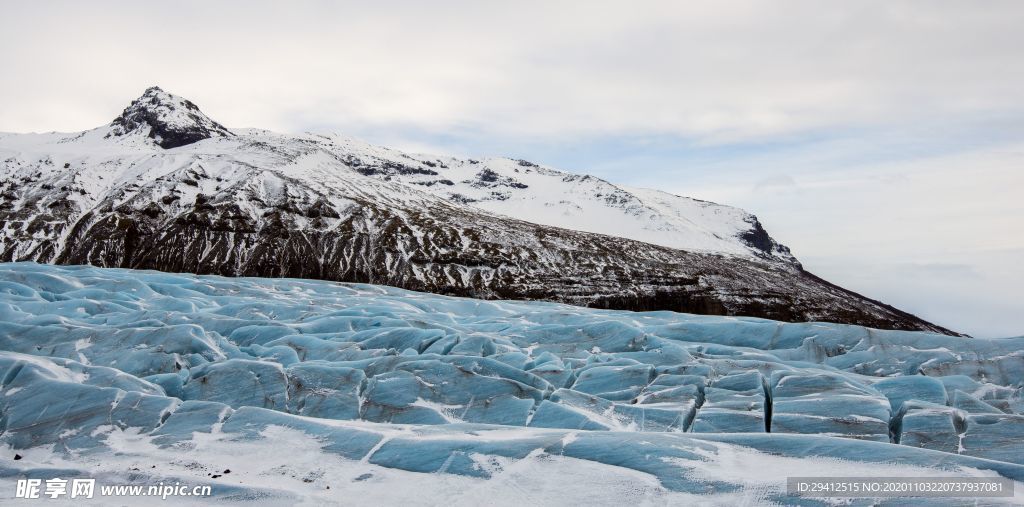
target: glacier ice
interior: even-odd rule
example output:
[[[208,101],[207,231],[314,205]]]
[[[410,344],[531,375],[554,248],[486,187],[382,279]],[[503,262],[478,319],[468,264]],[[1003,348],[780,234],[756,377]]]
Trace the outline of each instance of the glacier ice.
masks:
[[[310,463],[312,477],[289,471],[286,458],[274,469],[307,480],[297,488],[325,485],[326,463],[340,459],[366,474],[430,473],[485,481],[492,476],[516,477],[516,462],[542,468],[571,460],[649,478],[659,494],[744,495],[750,483],[712,468],[734,452],[762,460],[820,459],[819,464],[872,464],[864,472],[896,463],[924,473],[996,474],[1024,482],[1024,338],[987,340],[819,323],[790,324],[750,318],[592,310],[553,303],[470,300],[419,293],[381,286],[288,279],[225,278],[115,269],[0,263],[0,446],[27,459],[0,464],[0,479],[43,475],[59,468],[66,474],[90,475],[96,460],[115,462],[124,454],[162,462],[158,477],[185,477],[204,466],[186,458],[205,449],[221,449],[220,461],[251,444],[286,447],[281,428],[312,438],[322,459]],[[758,486],[764,501],[793,502],[775,483]],[[272,494],[257,481],[221,490],[233,494]]]

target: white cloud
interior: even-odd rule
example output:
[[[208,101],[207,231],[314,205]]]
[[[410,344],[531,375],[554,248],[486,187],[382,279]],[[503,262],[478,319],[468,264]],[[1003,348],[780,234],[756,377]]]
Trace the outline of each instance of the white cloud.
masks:
[[[1024,104],[1024,64],[1017,55],[1024,42],[1024,5],[1013,2],[978,5],[940,2],[863,2],[839,5],[808,1],[696,4],[668,1],[634,5],[618,2],[415,3],[374,3],[180,2],[142,5],[133,2],[9,4],[5,9],[0,60],[7,76],[0,86],[7,103],[0,130],[84,129],[101,122],[152,83],[194,99],[227,125],[299,129],[311,123],[349,128],[400,123],[426,128],[518,137],[579,136],[642,132],[679,134],[707,142],[732,142],[830,127],[941,119],[953,114],[1006,109]]]
[[[767,185],[755,180],[741,181],[743,171],[736,169],[731,180],[697,188],[680,183],[676,190],[754,209],[772,235],[790,247],[808,270],[848,288],[905,309],[947,327],[986,337],[1024,335],[1024,301],[1018,294],[1024,283],[1024,226],[1020,225],[1024,212],[1024,143],[951,155],[862,164],[827,173],[806,168],[788,176],[793,185]],[[808,148],[821,156],[820,147]],[[763,157],[747,164],[767,162]]]

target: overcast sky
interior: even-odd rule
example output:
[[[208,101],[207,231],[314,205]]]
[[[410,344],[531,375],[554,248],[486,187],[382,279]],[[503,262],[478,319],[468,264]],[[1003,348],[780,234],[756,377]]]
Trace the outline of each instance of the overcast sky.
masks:
[[[0,2],[0,131],[75,131],[106,124],[149,85],[192,99],[211,117],[231,127],[259,127],[286,132],[335,132],[414,151],[476,156],[507,155],[629,184],[740,206],[758,215],[771,234],[790,247],[810,272],[958,331],[986,337],[1024,334],[1024,13],[1024,2],[779,1],[769,2],[351,2]]]

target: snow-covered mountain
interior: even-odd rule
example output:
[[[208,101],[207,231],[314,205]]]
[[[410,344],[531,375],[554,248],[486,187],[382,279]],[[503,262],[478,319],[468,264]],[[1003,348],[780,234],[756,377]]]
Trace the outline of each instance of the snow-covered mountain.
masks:
[[[620,186],[592,176],[566,173],[523,160],[506,158],[466,159],[404,153],[345,138],[332,138],[345,153],[355,155],[357,171],[368,176],[415,185],[432,194],[480,209],[534,223],[626,238],[682,250],[750,257],[772,258],[797,263],[787,248],[768,236],[755,216],[740,209],[654,190]]]
[[[80,133],[0,134],[0,259],[140,268],[232,275],[283,276],[377,283],[433,292],[488,298],[555,300],[597,307],[758,316],[790,321],[823,320],[887,328],[950,331],[828,283],[804,271],[788,249],[771,238],[753,215],[739,209],[651,190],[626,188],[589,176],[565,173],[517,159],[465,159],[408,154],[338,136],[309,134],[285,135],[254,129],[228,129],[205,115],[192,102],[151,87],[110,124]]]

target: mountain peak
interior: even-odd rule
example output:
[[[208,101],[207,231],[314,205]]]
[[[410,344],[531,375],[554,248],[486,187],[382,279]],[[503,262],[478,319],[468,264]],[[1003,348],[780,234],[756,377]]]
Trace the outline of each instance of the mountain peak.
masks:
[[[234,135],[227,128],[208,117],[191,101],[166,92],[156,85],[145,90],[142,96],[136,99],[111,123],[111,135],[120,136],[135,133],[145,135],[161,147],[167,149],[185,145],[213,137],[225,137]]]

